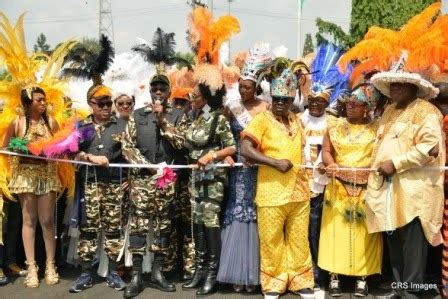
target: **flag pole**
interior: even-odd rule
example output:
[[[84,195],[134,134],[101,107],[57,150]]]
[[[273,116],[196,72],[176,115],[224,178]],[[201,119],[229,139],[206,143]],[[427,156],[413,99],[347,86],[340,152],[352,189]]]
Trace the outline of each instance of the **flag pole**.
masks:
[[[302,8],[302,4],[303,0],[298,0],[298,14],[297,27],[298,25],[297,32],[297,58],[300,58],[301,56],[301,20]]]

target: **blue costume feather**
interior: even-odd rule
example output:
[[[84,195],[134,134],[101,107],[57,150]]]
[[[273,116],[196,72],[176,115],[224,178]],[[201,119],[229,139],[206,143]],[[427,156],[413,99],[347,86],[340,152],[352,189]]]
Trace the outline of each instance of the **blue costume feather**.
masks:
[[[336,64],[343,53],[343,50],[330,43],[326,44],[322,44],[319,48],[316,56],[311,66],[312,72],[312,81],[311,90],[312,94],[317,95],[321,93],[326,93],[330,94],[329,105],[330,108],[334,108],[337,100],[341,94],[348,93],[349,91],[348,83],[352,69],[353,68],[349,65],[345,74],[341,72]]]

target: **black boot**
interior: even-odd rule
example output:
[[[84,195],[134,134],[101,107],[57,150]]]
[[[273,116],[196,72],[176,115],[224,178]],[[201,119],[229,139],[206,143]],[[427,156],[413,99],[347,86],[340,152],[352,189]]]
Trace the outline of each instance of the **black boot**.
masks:
[[[154,262],[152,267],[151,276],[149,283],[150,286],[158,289],[165,292],[175,292],[176,290],[175,285],[167,281],[162,272],[162,267],[165,260],[165,253],[160,252],[156,252],[154,258]],[[169,246],[170,234],[161,234],[160,239],[160,248],[166,250]]]
[[[143,255],[133,254],[132,261],[133,259],[133,265],[132,278],[130,282],[126,288],[124,292],[124,298],[132,298],[137,296],[142,292],[144,287],[142,277],[141,278],[142,272],[142,267]]]
[[[204,228],[203,224],[194,224],[193,229],[195,249],[195,270],[191,280],[182,286],[182,290],[192,290],[198,287],[201,282],[204,278],[205,274],[205,237]]]
[[[216,291],[217,283],[217,279],[216,281],[218,271],[221,246],[221,236],[219,227],[214,227],[212,228],[206,228],[205,230],[206,236],[207,250],[207,259],[208,267],[205,282],[201,289],[196,292],[197,296],[204,296],[212,294]]]

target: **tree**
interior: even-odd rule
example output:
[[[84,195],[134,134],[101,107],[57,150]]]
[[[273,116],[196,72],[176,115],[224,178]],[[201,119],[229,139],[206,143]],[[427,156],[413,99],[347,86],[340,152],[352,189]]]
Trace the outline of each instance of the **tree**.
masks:
[[[306,34],[305,42],[303,50],[302,57],[304,57],[308,54],[314,52],[314,48],[311,34],[309,33]]]
[[[35,52],[39,52],[48,53],[50,49],[50,45],[48,43],[47,45],[46,36],[42,33],[38,36],[36,44],[34,46],[34,50]]]
[[[333,23],[325,21],[319,18],[315,21],[318,28],[318,32],[316,38],[318,45],[323,42],[331,40],[337,45],[345,49],[349,48],[361,40],[371,26],[376,25],[385,28],[394,29],[398,29],[406,23],[410,18],[419,13],[437,0],[402,0],[398,1],[382,0],[353,0],[352,3],[350,30],[348,34],[343,31],[341,27]]]

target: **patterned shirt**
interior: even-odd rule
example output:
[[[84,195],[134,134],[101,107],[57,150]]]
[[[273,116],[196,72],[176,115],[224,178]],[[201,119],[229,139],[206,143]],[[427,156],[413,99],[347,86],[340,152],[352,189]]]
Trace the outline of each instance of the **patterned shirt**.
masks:
[[[272,167],[264,165],[259,166],[257,184],[256,203],[258,207],[275,206],[279,206],[288,203],[306,201],[310,199],[308,180],[308,176],[305,170],[297,166],[305,163],[303,154],[304,140],[305,142],[304,133],[300,121],[297,115],[290,113],[288,117],[290,128],[286,128],[281,119],[279,119],[270,111],[266,111],[255,116],[248,126],[242,133],[241,137],[249,139],[256,144],[257,150],[269,157],[276,159],[288,159],[295,166],[286,173],[282,173]]]

